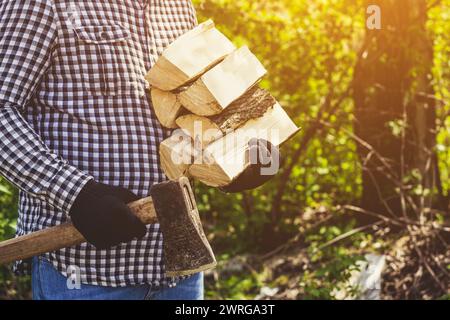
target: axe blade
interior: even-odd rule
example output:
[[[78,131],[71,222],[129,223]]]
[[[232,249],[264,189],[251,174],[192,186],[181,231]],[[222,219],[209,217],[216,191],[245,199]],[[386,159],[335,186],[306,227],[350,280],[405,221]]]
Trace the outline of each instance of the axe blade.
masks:
[[[155,209],[164,239],[163,243],[164,249],[164,259],[167,277],[175,277],[189,275],[214,268],[217,264],[213,251],[205,235],[200,218],[194,195],[188,178],[182,178],[177,181],[169,181],[154,185],[150,191]]]

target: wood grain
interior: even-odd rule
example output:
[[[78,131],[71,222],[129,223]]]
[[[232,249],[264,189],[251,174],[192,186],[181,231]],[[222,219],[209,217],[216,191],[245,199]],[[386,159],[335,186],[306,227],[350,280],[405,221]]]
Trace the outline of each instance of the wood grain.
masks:
[[[195,163],[189,167],[189,176],[196,179],[209,186],[214,187],[224,187],[228,185],[240,175],[246,168],[249,165],[246,159],[248,141],[254,138],[267,140],[277,147],[289,139],[300,130],[280,105],[276,102],[272,107],[268,109],[262,117],[250,120],[236,130],[229,133],[221,139],[215,141],[206,147],[203,151],[203,156],[209,160],[201,163]],[[233,141],[230,145],[229,141]]]
[[[164,91],[173,91],[195,80],[222,60],[236,49],[234,45],[220,31],[216,29],[213,22],[210,20],[199,25],[181,36],[169,45],[146,76],[146,79],[152,87],[158,88]]]
[[[213,142],[221,138],[231,131],[239,128],[252,119],[257,119],[263,117],[267,110],[277,103],[275,99],[267,91],[256,86],[254,86],[241,97],[230,105],[227,109],[217,115],[209,117],[200,116],[195,114],[186,114],[176,119],[176,124],[182,129],[195,141],[201,141],[200,149],[203,149]]]
[[[156,88],[151,88],[151,96],[153,108],[155,112],[156,116],[161,124],[165,127],[170,129],[174,129],[178,127],[175,121],[183,112],[182,106],[178,99],[176,94],[169,92],[163,91]]]
[[[202,116],[213,116],[219,114],[247,92],[251,88],[260,81],[267,72],[265,68],[254,54],[245,45],[229,55],[221,62],[204,74],[188,88],[180,93],[178,97],[183,107],[195,114]]]

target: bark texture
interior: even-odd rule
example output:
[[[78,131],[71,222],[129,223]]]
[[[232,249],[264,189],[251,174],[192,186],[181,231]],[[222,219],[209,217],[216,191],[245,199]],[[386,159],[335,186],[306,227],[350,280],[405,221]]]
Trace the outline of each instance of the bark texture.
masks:
[[[218,125],[219,129],[223,132],[230,130],[235,130],[250,120],[260,118],[266,113],[268,109],[272,107],[276,104],[276,100],[272,97],[270,93],[256,85],[249,90],[241,97],[235,101],[227,108],[223,112],[218,115],[210,117],[211,120]]]

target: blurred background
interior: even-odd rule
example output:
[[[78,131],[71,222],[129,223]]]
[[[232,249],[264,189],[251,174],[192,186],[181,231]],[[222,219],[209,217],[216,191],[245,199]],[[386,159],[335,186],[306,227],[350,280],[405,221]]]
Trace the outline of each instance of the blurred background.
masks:
[[[271,91],[302,129],[301,133],[283,147],[284,166],[277,178],[258,190],[230,196],[196,183],[197,198],[206,229],[219,260],[219,268],[206,274],[207,298],[215,299],[450,299],[450,260],[448,247],[450,226],[450,0],[193,0],[201,22],[211,17],[221,30],[238,45],[247,44],[270,72],[261,85]],[[13,237],[16,223],[17,190],[0,179],[0,240]],[[0,266],[0,299],[21,299],[30,297],[30,279],[15,277],[7,266]],[[372,12],[367,13],[368,5],[378,5],[381,16],[381,29],[374,28]]]

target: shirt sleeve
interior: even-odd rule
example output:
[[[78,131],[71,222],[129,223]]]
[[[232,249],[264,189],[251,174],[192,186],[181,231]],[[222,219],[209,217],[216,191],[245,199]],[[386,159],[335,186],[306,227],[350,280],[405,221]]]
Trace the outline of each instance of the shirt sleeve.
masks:
[[[188,3],[190,10],[191,14],[190,15],[190,21],[192,25],[193,28],[197,26],[198,25],[198,21],[197,14],[196,10],[191,0],[189,0]]]
[[[33,95],[41,79],[50,66],[52,54],[57,40],[57,31],[53,5],[51,1],[43,0],[0,0],[0,151],[0,174],[23,191],[46,202],[65,213],[68,213],[76,197],[87,182],[93,178],[70,165],[60,157],[51,151],[21,115],[20,110],[26,107]]]

